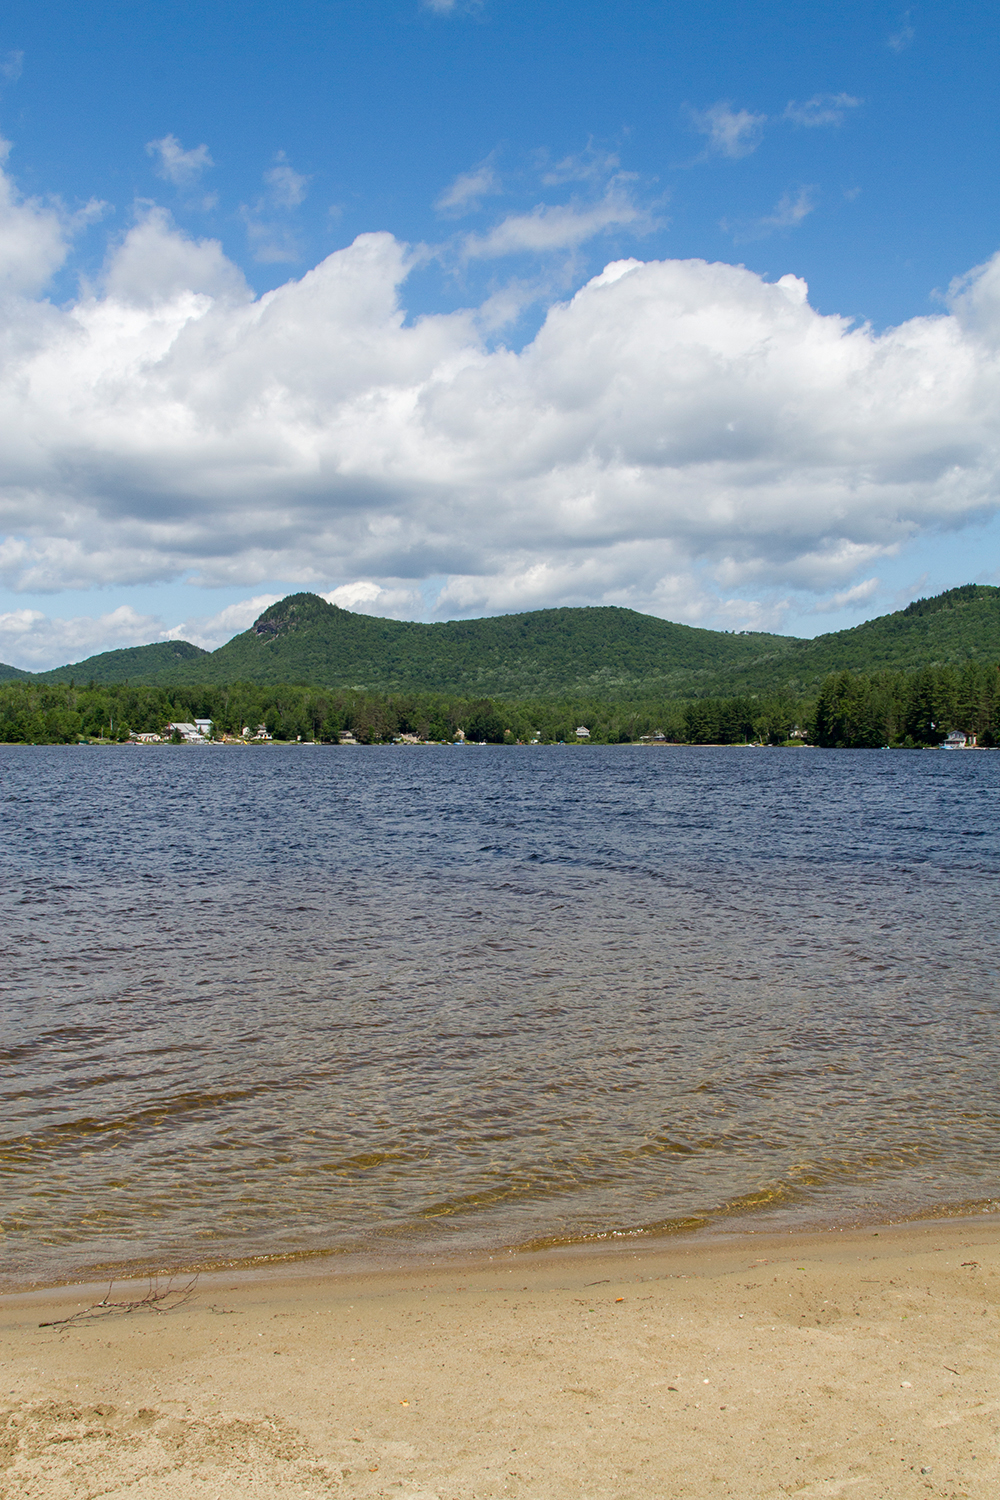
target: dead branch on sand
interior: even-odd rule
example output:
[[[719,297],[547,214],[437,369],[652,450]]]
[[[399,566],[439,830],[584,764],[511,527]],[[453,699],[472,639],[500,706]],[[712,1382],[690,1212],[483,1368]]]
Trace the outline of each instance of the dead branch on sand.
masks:
[[[117,1301],[110,1300],[114,1282],[109,1283],[108,1291],[102,1300],[63,1319],[47,1321],[39,1324],[42,1328],[60,1326],[141,1311],[151,1311],[159,1314],[175,1310],[188,1302],[193,1294],[198,1278],[198,1273],[182,1286],[175,1287],[172,1278],[161,1290],[158,1278],[150,1278],[148,1292],[142,1297]]]

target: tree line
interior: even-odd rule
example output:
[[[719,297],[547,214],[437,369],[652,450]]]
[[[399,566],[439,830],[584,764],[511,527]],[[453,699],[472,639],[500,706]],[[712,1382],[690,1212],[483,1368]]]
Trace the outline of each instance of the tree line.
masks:
[[[499,743],[535,738],[573,738],[581,721],[579,709],[545,707],[536,712],[529,706],[435,694],[383,694],[359,690],[321,690],[294,684],[263,687],[252,684],[165,687],[140,684],[50,684],[17,680],[0,685],[0,741],[28,743],[68,743],[92,739],[125,741],[134,733],[162,733],[167,724],[208,717],[216,734],[240,735],[246,727],[253,734],[261,725],[276,741],[315,740],[335,744],[347,730],[362,744],[385,743],[405,733],[433,740],[453,740],[460,730],[470,739]],[[645,727],[649,714],[628,716]]]
[[[952,729],[977,737],[979,744],[988,747],[1000,746],[1000,667],[971,661],[960,667],[928,667],[913,672],[835,673],[827,677],[820,688],[810,722],[810,737],[815,744],[832,747],[865,748],[884,746],[927,746],[939,744]]]
[[[378,693],[357,689],[320,690],[299,684],[265,686],[243,683],[221,686],[44,683],[16,681],[0,684],[0,741],[43,744],[95,739],[125,741],[134,733],[161,733],[169,723],[211,718],[214,733],[239,736],[246,727],[253,735],[260,725],[277,741],[312,740],[335,744],[346,731],[363,744],[388,743],[404,733],[435,741],[452,741],[462,731],[467,739],[494,743],[575,741],[577,727],[587,727],[595,743],[619,743],[660,732],[676,739],[682,727],[674,703],[615,704],[579,699],[561,703],[515,703],[434,693]]]
[[[706,699],[686,704],[680,711],[683,731],[676,737],[686,743],[790,743],[794,737],[824,748],[929,747],[939,745],[953,729],[976,738],[981,747],[1000,746],[1000,666],[970,661],[960,666],[931,666],[912,671],[880,671],[869,673],[842,670],[828,674],[813,697],[751,696]]]
[[[976,735],[981,746],[1000,745],[1000,667],[967,661],[962,667],[930,667],[911,672],[832,672],[810,698],[786,692],[697,699],[613,702],[577,697],[559,702],[524,702],[413,693],[380,694],[359,689],[319,690],[299,683],[268,687],[250,684],[163,687],[135,683],[79,685],[14,681],[0,684],[0,741],[40,744],[68,743],[97,739],[125,741],[133,733],[162,733],[168,723],[209,717],[217,734],[255,733],[261,724],[274,740],[337,743],[347,731],[364,744],[385,743],[406,734],[437,741],[453,741],[461,730],[467,739],[492,743],[575,742],[578,728],[588,728],[591,744],[627,743],[650,737],[686,744],[809,743],[830,747],[924,746],[938,744],[952,728]]]

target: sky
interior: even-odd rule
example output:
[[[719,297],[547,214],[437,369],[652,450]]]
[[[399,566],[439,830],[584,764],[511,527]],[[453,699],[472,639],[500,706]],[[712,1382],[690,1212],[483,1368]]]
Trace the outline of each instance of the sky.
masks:
[[[286,4],[8,0],[0,24],[0,661],[36,671],[120,646],[178,637],[214,649],[280,596],[308,588],[352,610],[434,621],[564,605],[618,604],[688,624],[809,636],[842,628],[967,581],[1000,583],[1000,247],[997,16],[986,4],[777,3],[496,0],[286,0]]]

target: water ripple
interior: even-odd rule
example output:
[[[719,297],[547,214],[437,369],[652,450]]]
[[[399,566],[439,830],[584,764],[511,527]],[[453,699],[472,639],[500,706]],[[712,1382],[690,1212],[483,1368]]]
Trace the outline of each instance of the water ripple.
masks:
[[[0,1175],[3,1278],[14,1285],[82,1274],[100,1265],[162,1265],[329,1252],[414,1254],[669,1233],[706,1224],[828,1222],[993,1202],[998,1191],[1000,1008],[994,914],[1000,865],[996,755],[604,748],[207,751],[1,747]]]

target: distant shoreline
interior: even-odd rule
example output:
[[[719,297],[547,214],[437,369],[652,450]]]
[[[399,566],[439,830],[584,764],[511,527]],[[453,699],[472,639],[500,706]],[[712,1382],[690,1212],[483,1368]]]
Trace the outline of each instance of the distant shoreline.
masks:
[[[946,750],[945,745],[821,746],[808,743],[770,745],[753,742],[740,743],[667,741],[606,743],[569,741],[507,744],[475,741],[455,742],[446,741],[380,742],[369,744],[353,741],[339,743],[320,741],[243,741],[235,740],[207,740],[201,744],[173,744],[167,740],[156,742],[83,740],[68,744],[43,744],[21,741],[0,741],[0,749],[58,749],[95,748],[99,749],[200,750],[209,748],[269,750],[292,749],[354,750],[435,749],[554,750],[562,749],[614,751],[636,749],[669,750],[714,750],[739,751],[755,749],[774,751],[822,750],[826,753],[844,751],[853,754],[863,750],[872,753]],[[975,745],[963,747],[964,752],[996,753],[1000,746]]]

